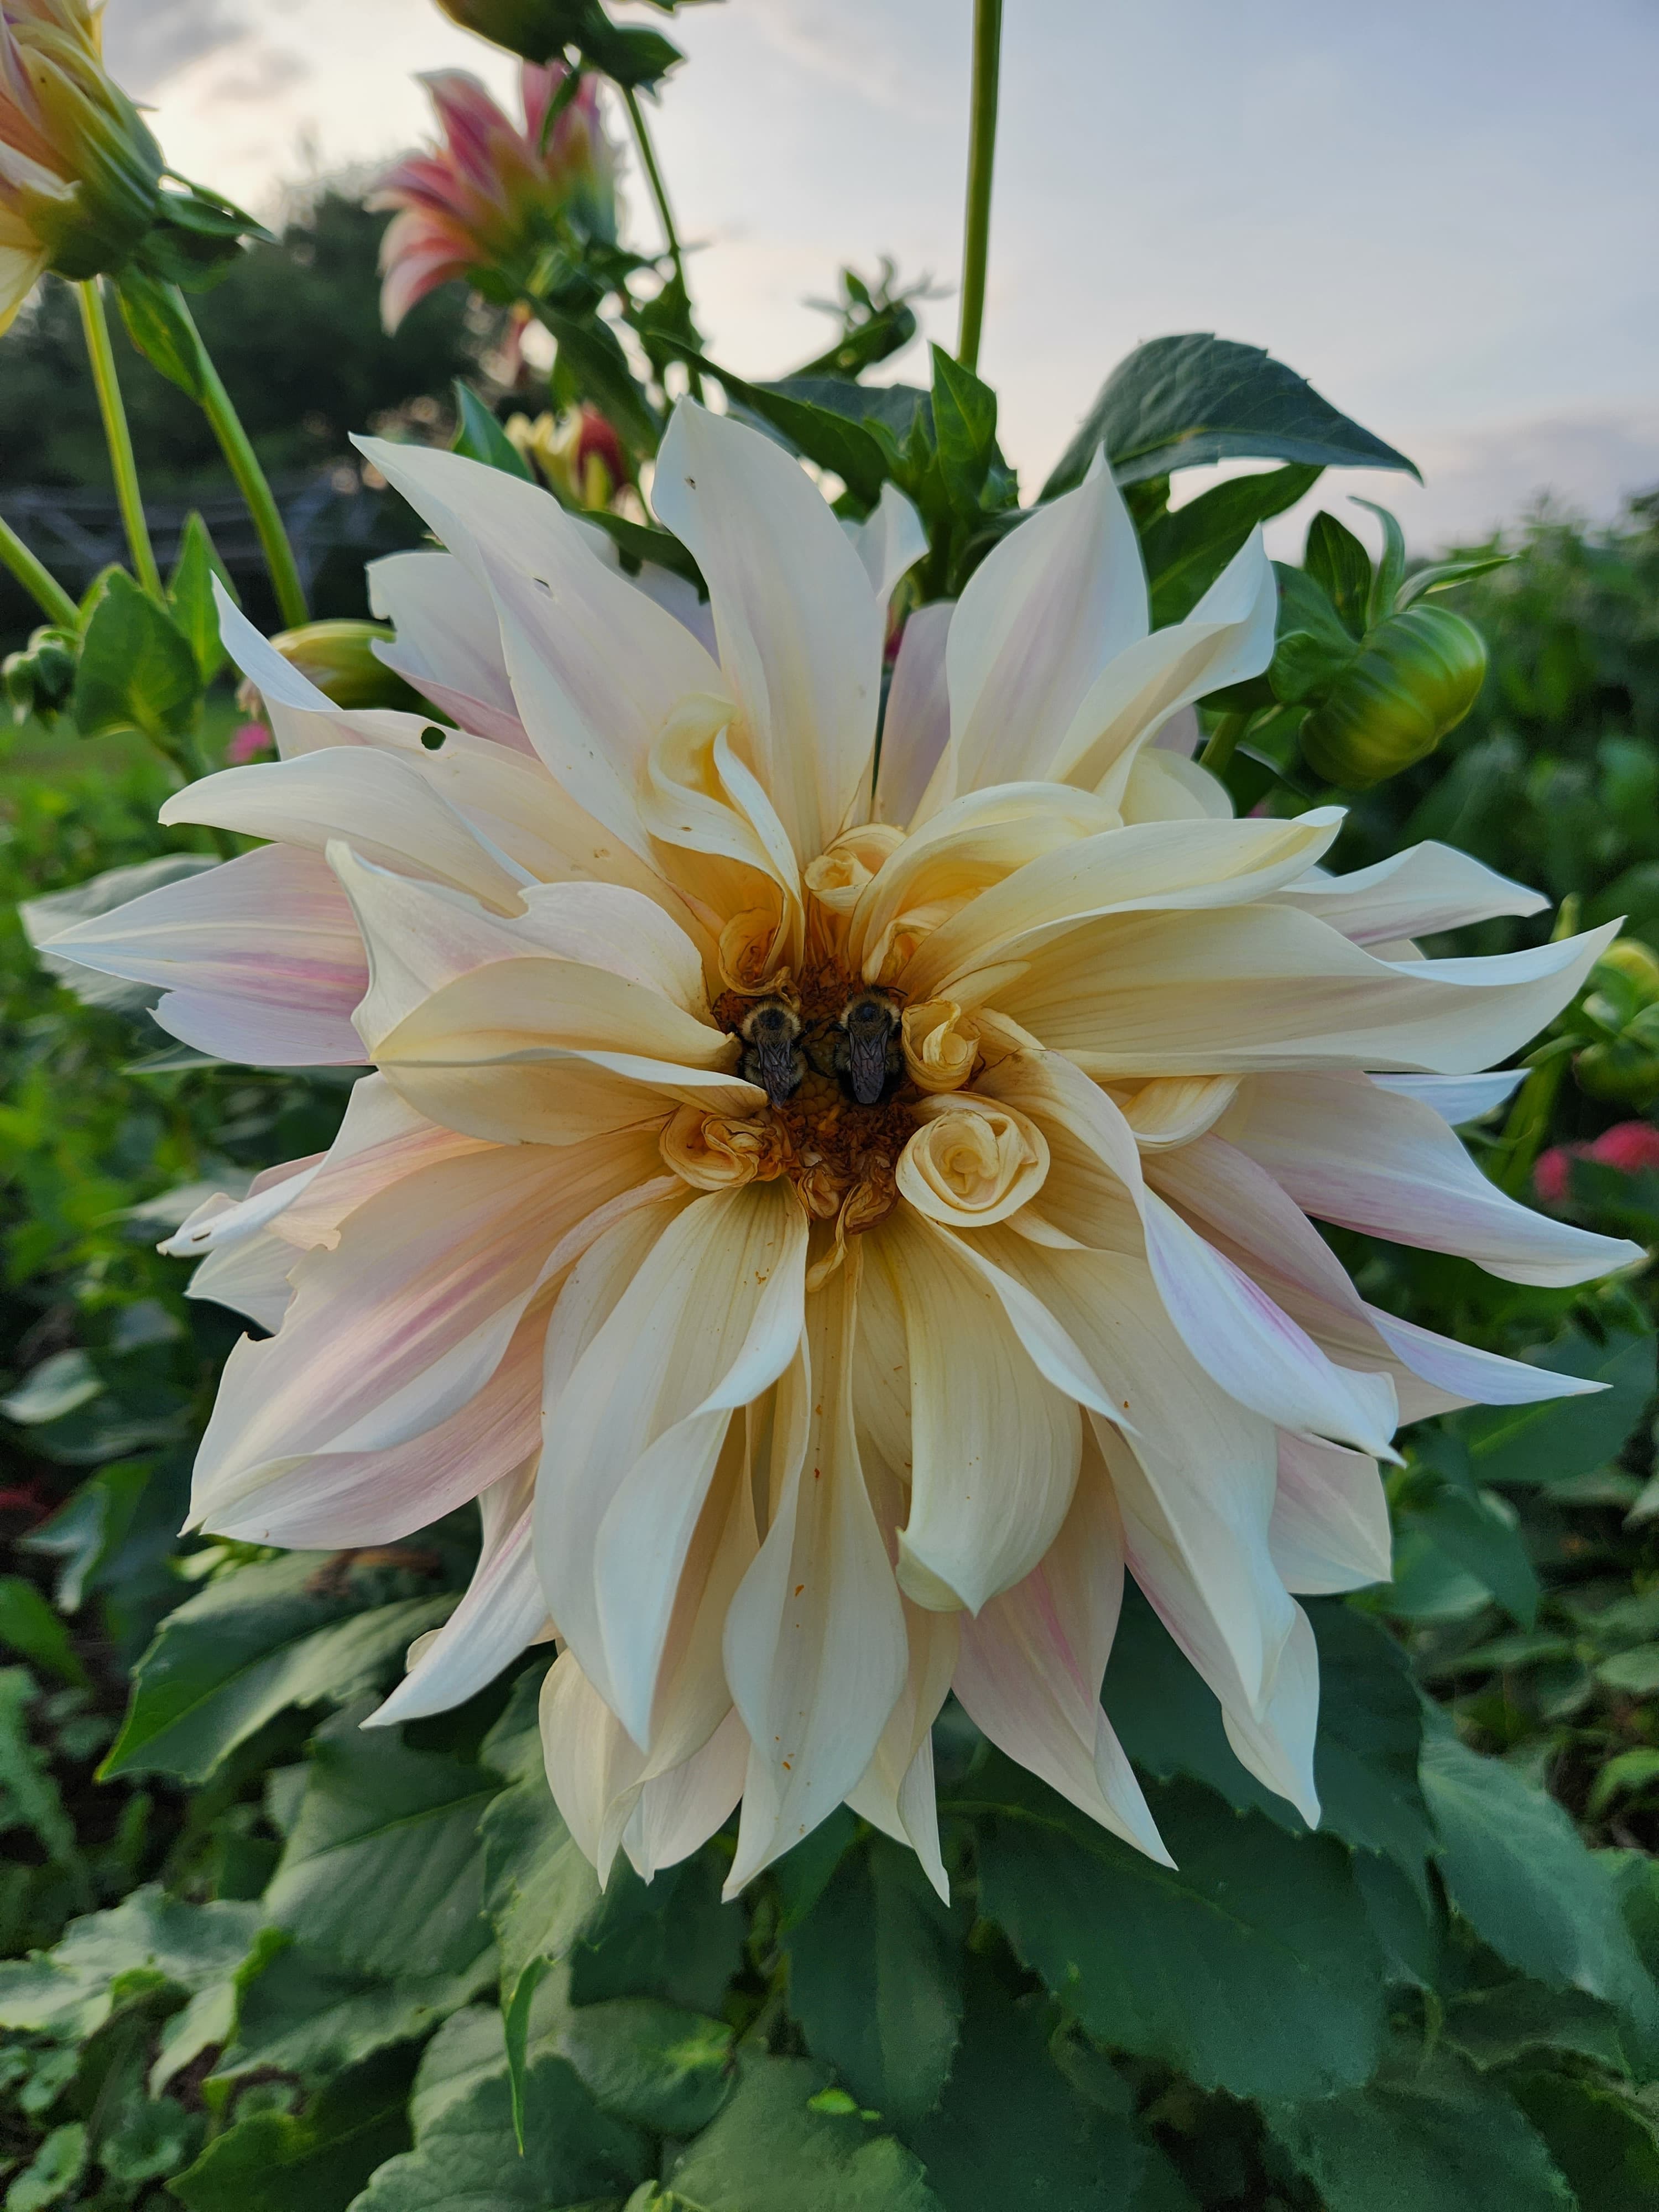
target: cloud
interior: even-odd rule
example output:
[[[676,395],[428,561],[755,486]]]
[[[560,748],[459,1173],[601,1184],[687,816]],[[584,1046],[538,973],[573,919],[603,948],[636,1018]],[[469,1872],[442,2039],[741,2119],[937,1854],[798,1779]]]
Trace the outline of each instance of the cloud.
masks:
[[[140,100],[149,96],[164,82],[200,56],[240,40],[248,30],[248,21],[239,0],[112,0],[104,20],[104,46],[112,73],[129,93]]]

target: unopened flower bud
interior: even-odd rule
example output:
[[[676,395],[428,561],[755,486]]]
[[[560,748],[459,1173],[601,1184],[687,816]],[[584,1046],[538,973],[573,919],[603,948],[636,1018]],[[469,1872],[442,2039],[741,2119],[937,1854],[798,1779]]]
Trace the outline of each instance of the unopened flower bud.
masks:
[[[82,0],[32,0],[0,11],[0,330],[10,323],[37,278],[47,270],[77,282],[123,266],[160,212],[162,158],[154,137],[102,66],[98,15]]]
[[[594,510],[608,507],[617,489],[632,480],[632,471],[617,432],[597,408],[585,404],[557,418],[547,411],[533,420],[523,414],[514,415],[504,427],[509,441],[568,504]]]
[[[1442,606],[1419,604],[1387,619],[1370,633],[1356,658],[1336,679],[1329,693],[1304,721],[1301,733],[1302,753],[1316,775],[1343,789],[1364,788],[1399,772],[1428,754],[1468,713],[1481,687],[1486,667],[1486,650],[1479,632],[1459,615]]]
[[[1572,1065],[1578,1086],[1591,1097],[1607,1102],[1640,1107],[1659,1097],[1659,1042],[1647,1042],[1628,1032],[1622,1036],[1592,1044],[1577,1054]]]
[[[76,673],[78,642],[72,634],[53,626],[44,626],[33,632],[26,649],[9,654],[0,667],[0,676],[16,721],[27,720],[30,714],[52,715],[61,710],[67,702]]]
[[[1647,1005],[1659,1000],[1659,958],[1649,946],[1636,938],[1620,938],[1601,952],[1596,962],[1597,969],[1610,969],[1627,982],[1638,1004]]]
[[[347,708],[398,708],[420,711],[423,704],[407,684],[376,656],[372,647],[377,642],[392,643],[395,632],[388,627],[356,618],[318,621],[276,635],[270,641],[277,652],[337,705]],[[247,711],[254,711],[258,690],[246,684],[239,696]]]

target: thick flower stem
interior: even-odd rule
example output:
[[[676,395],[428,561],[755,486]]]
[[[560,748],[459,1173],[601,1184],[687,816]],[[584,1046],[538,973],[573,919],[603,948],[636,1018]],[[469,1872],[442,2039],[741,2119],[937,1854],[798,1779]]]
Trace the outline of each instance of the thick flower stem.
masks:
[[[182,294],[174,289],[171,303],[195,340],[200,403],[253,520],[285,628],[296,628],[309,621],[309,611],[295,556],[275,496],[234,406],[200,337]]]
[[[72,630],[78,620],[78,610],[74,600],[4,520],[0,518],[0,560],[55,624]]]
[[[108,323],[99,283],[95,278],[76,284],[86,345],[99,400],[121,514],[137,581],[158,603],[163,597],[160,574],[148,531],[128,422],[119,388]]]
[[[1488,1170],[1492,1180],[1510,1197],[1518,1198],[1527,1192],[1535,1163],[1548,1132],[1554,1105],[1572,1052],[1583,1040],[1575,1036],[1554,1040],[1533,1063],[1516,1097],[1494,1150],[1494,1162]]]
[[[963,265],[957,360],[970,371],[977,368],[984,309],[999,86],[1002,0],[975,0],[973,86],[964,233]]]
[[[1233,713],[1222,715],[1211,733],[1200,757],[1200,764],[1218,777],[1224,775],[1250,719],[1248,714]]]
[[[635,88],[623,85],[620,88],[663,231],[665,245],[689,316],[690,312],[689,288],[686,281],[682,249],[663,178],[656,159],[653,142]],[[703,398],[701,374],[695,365],[688,364],[692,396],[700,400]]]

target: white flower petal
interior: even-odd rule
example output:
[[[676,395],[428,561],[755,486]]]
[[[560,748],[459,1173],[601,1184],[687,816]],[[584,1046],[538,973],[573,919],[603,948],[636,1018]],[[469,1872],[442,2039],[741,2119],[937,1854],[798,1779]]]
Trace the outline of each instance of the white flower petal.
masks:
[[[1279,1441],[1279,1477],[1268,1543],[1273,1560],[1287,1589],[1300,1594],[1322,1595],[1348,1591],[1392,1579],[1392,1535],[1387,1498],[1375,1458],[1282,1432]]]
[[[1424,937],[1498,916],[1530,916],[1545,909],[1550,902],[1543,895],[1500,876],[1469,855],[1431,841],[1412,847],[1368,868],[1335,878],[1319,872],[1304,883],[1289,885],[1278,896],[1316,915],[1358,944],[1376,944]]]
[[[367,564],[365,574],[372,612],[396,627],[395,643],[376,645],[377,656],[465,729],[527,753],[532,750],[511,689],[494,603],[477,576],[452,555],[426,550],[391,554]]]
[[[945,645],[956,603],[945,601],[914,610],[906,621],[890,681],[882,727],[875,807],[876,820],[910,827],[949,739],[950,711],[945,675]]]
[[[842,526],[865,568],[872,592],[884,611],[897,584],[928,550],[927,533],[915,507],[890,480],[883,483],[878,504],[867,519],[861,522],[846,521]]]

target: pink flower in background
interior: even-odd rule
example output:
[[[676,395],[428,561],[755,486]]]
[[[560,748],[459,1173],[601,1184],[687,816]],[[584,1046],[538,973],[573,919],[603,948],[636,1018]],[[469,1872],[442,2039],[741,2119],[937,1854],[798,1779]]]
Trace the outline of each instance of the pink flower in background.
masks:
[[[234,732],[226,746],[225,759],[227,766],[240,766],[264,757],[274,750],[274,743],[270,731],[262,722],[250,721],[240,726]]]
[[[444,145],[401,161],[380,180],[368,205],[398,211],[381,243],[382,315],[387,331],[395,330],[414,304],[443,283],[460,277],[487,290],[515,289],[565,222],[603,240],[615,238],[615,153],[602,124],[595,81],[586,78],[552,126],[544,149],[541,143],[544,118],[567,73],[562,64],[525,65],[520,75],[526,120],[521,129],[503,112],[481,82],[466,71],[440,71],[423,76],[444,134]]]
[[[1552,1206],[1564,1206],[1569,1198],[1572,1161],[1583,1158],[1630,1175],[1659,1168],[1659,1129],[1645,1121],[1633,1120],[1615,1125],[1589,1143],[1551,1147],[1538,1158],[1533,1175],[1538,1197]]]

